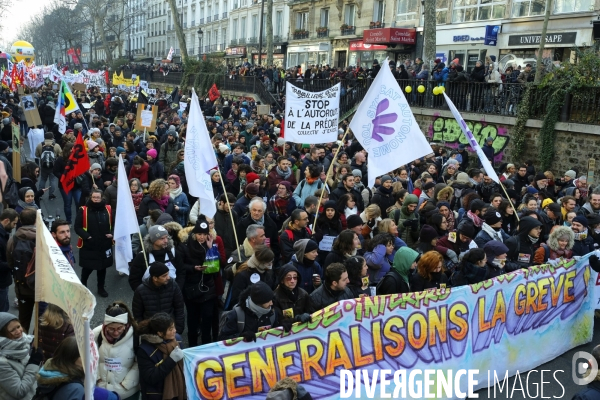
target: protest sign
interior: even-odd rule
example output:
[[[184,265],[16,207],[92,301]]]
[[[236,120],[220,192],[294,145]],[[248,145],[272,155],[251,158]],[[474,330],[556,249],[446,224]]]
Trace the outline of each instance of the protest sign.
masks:
[[[310,144],[317,144],[337,141],[339,115],[340,89],[341,87],[339,83],[332,87],[320,92],[311,92],[298,88],[287,81],[286,86],[285,127],[285,138],[287,142]]]
[[[66,312],[73,327],[74,333],[83,362],[86,367],[86,388],[93,388],[96,381],[96,375],[98,364],[98,353],[92,331],[87,332],[86,326],[93,316],[96,303],[95,297],[81,282],[44,223],[41,213],[39,210],[36,222],[35,292],[35,301],[43,301],[56,305]]]
[[[137,107],[136,122],[135,126],[137,130],[143,131],[145,129],[151,132],[154,132],[156,128],[156,120],[158,116],[158,107],[153,105],[145,105]]]
[[[34,127],[42,124],[39,112],[37,108],[36,102],[32,95],[21,96],[21,103],[23,107],[25,118],[28,125]]]
[[[364,395],[365,383],[374,383],[378,396],[382,385],[378,379],[365,381],[359,372],[368,373],[373,377],[375,371],[388,370],[409,372],[431,370],[443,371],[447,375],[463,370],[477,370],[471,390],[487,387],[495,375],[502,378],[535,368],[573,348],[592,340],[594,320],[594,287],[597,273],[589,268],[588,255],[579,260],[562,260],[556,265],[543,265],[523,269],[472,285],[341,301],[312,314],[312,321],[294,325],[288,334],[277,328],[258,333],[256,342],[244,342],[242,338],[213,343],[184,350],[184,370],[188,399],[263,399],[276,382],[287,376],[302,384],[314,399],[341,399],[343,377],[357,376],[364,396],[353,398],[378,398]],[[404,383],[414,391],[432,384],[422,373]],[[388,376],[387,385],[388,395],[394,390],[395,382]],[[465,393],[468,381],[459,379],[458,388]],[[437,393],[437,399],[456,398],[454,394]],[[430,397],[422,395],[414,398]]]

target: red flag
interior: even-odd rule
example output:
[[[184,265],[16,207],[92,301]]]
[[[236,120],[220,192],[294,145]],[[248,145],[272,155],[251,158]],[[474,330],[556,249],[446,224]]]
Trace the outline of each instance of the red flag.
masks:
[[[213,84],[208,93],[208,94],[210,101],[214,101],[220,97],[221,96],[220,93],[217,88],[216,84]]]
[[[85,150],[82,136],[80,133],[77,138],[62,176],[60,180],[64,191],[67,193],[73,188],[76,178],[90,170],[90,164],[87,152]]]
[[[278,137],[285,138],[284,133],[284,128],[285,124],[284,119],[283,117],[281,120],[280,126],[279,124],[280,130],[280,136]]]

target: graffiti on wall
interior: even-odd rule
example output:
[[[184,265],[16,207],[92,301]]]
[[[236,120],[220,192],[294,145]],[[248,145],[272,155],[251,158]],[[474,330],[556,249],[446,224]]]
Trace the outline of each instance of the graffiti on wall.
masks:
[[[494,138],[493,146],[494,150],[494,162],[501,162],[504,155],[504,151],[509,141],[507,128],[483,121],[476,122],[466,121],[467,124],[473,135],[481,147],[484,146],[486,138],[490,137]],[[448,117],[434,116],[434,121],[429,127],[429,136],[433,142],[443,142],[445,146],[452,148],[457,148],[459,144],[469,144],[456,120],[452,117]],[[472,151],[470,147],[467,148]]]

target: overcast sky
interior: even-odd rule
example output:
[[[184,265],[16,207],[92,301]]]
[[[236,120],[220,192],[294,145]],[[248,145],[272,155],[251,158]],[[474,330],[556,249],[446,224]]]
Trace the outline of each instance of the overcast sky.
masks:
[[[49,2],[46,0],[11,0],[11,6],[6,14],[2,16],[2,37],[6,43],[1,43],[9,47],[1,50],[10,50],[10,45],[15,41],[21,39],[16,36],[23,23],[28,23],[31,17],[41,12],[43,8]]]

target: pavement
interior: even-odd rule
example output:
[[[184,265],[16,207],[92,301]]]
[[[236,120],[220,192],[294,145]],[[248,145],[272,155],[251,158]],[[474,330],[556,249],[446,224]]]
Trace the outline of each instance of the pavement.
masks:
[[[600,343],[600,319],[595,318],[593,341],[573,349],[531,371],[521,371],[518,376],[509,378],[506,382],[487,389],[483,389],[476,392],[479,399],[529,399],[538,398],[571,399],[573,395],[584,388],[575,384],[571,376],[573,355],[579,351],[591,352],[595,345]],[[129,286],[127,276],[120,276],[113,265],[107,272],[105,289],[109,293],[109,298],[96,297],[97,303],[94,316],[91,321],[91,329],[102,324],[104,312],[108,305],[117,300],[122,301],[131,306],[133,294]],[[42,199],[41,205],[45,216],[51,215],[56,218],[58,216],[64,218],[62,198],[57,190],[55,200],[49,201],[47,192]],[[11,305],[10,312],[18,316],[18,312],[12,301],[15,297],[13,284],[10,289],[9,297]],[[78,261],[77,236],[71,228],[71,241],[76,259]],[[88,280],[89,287],[94,295],[96,295],[96,276],[94,272]],[[82,269],[75,266],[75,271],[80,277]],[[187,335],[182,335],[186,345],[187,343]],[[75,218],[75,210],[73,210],[73,222]],[[536,342],[530,345],[536,346]]]

